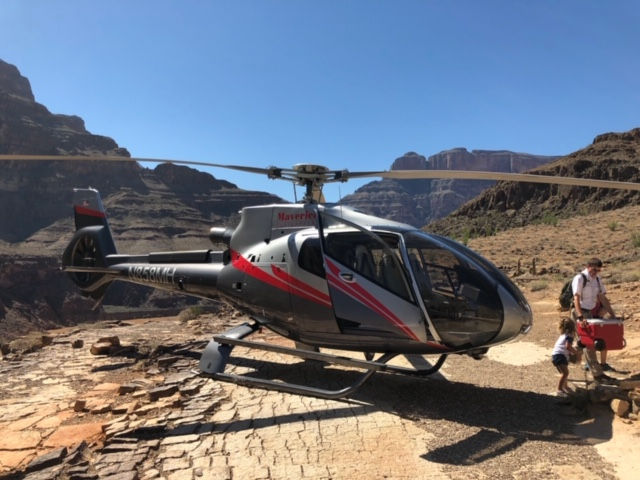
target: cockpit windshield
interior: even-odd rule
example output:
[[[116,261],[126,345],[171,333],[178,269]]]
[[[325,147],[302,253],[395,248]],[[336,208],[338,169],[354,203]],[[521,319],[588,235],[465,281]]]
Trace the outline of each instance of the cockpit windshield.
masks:
[[[404,234],[405,244],[411,269],[417,284],[419,292],[431,321],[443,341],[453,347],[469,347],[483,344],[492,339],[500,330],[503,320],[503,311],[496,283],[474,260],[455,249],[422,232],[417,231]]]

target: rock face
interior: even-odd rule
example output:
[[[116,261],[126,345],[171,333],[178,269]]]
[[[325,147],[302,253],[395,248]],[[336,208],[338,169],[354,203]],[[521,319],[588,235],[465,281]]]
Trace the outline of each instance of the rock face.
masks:
[[[386,179],[369,183],[343,199],[343,203],[356,207],[368,213],[418,226],[424,225],[434,220],[445,216],[495,183],[491,181],[451,180],[446,179],[430,180],[394,180]],[[395,160],[391,166],[391,170],[471,170],[519,173],[552,161],[558,158],[554,156],[543,156],[505,151],[474,150],[470,152],[463,148],[456,148],[438,153],[427,158],[414,152],[410,152]]]
[[[50,113],[45,106],[36,102],[28,80],[20,74],[16,67],[0,60],[0,153],[51,154],[67,154],[108,153],[114,155],[130,156],[126,150],[121,148],[110,138],[92,134],[85,129],[84,122],[80,117]]]
[[[15,66],[0,60],[0,92],[1,92],[21,98],[31,102],[35,101],[31,88],[29,80],[25,77],[23,77]]]
[[[266,193],[241,190],[231,183],[187,167],[165,164],[149,170],[134,162],[3,162],[0,180],[0,333],[23,333],[30,327],[51,327],[73,321],[79,314],[85,319],[101,317],[102,310],[91,313],[90,305],[73,292],[77,291],[59,269],[59,258],[74,231],[71,208],[73,188],[92,186],[100,191],[119,250],[131,253],[143,253],[168,249],[212,248],[207,236],[210,226],[234,224],[238,217],[237,212],[244,206],[283,201],[277,197]],[[19,73],[16,67],[0,60],[0,153],[27,154],[105,154],[129,157],[128,151],[108,137],[92,134],[86,130],[82,119],[76,116],[53,114],[35,100],[28,80]],[[170,306],[174,309],[184,305],[184,301],[142,287],[118,285],[111,289],[104,302],[150,309]]]
[[[62,325],[70,325],[76,322],[100,318],[103,312],[92,312],[93,302],[85,299],[74,292],[73,284],[59,270],[59,259],[50,257],[27,255],[0,255],[0,331],[4,340],[15,337],[35,328],[40,329],[52,328]]]
[[[615,209],[623,206],[640,204],[640,192],[579,187],[509,182],[501,182],[463,206],[452,215],[443,220],[428,225],[429,230],[451,236],[484,235],[534,222],[551,222],[555,219]],[[602,134],[596,137],[591,145],[549,164],[531,171],[540,174],[635,182],[640,181],[639,161],[640,155],[640,127],[627,132]]]

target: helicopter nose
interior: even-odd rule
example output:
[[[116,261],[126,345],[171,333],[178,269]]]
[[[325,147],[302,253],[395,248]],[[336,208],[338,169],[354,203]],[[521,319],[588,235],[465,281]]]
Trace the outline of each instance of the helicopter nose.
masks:
[[[533,321],[532,312],[530,307],[523,297],[519,299],[516,298],[502,286],[498,286],[498,293],[503,306],[504,317],[503,326],[494,340],[498,343],[510,340],[521,334],[526,334],[530,331]]]

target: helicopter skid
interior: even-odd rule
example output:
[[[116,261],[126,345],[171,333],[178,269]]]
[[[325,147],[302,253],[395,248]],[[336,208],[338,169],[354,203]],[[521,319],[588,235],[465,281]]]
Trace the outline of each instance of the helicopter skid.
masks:
[[[447,355],[441,355],[437,362],[429,368],[421,369],[413,369],[386,364],[399,353],[389,352],[383,354],[375,361],[355,359],[306,349],[286,347],[279,345],[251,341],[242,339],[258,329],[259,325],[244,324],[221,335],[215,335],[204,350],[200,363],[200,376],[238,384],[244,386],[261,388],[328,399],[338,399],[349,395],[357,390],[374,374],[379,371],[394,373],[425,376],[437,372],[444,362]],[[364,369],[366,371],[351,385],[339,390],[329,390],[291,383],[228,373],[224,373],[224,368],[229,358],[231,350],[235,346],[239,346],[282,354],[296,356],[301,358],[349,367]]]

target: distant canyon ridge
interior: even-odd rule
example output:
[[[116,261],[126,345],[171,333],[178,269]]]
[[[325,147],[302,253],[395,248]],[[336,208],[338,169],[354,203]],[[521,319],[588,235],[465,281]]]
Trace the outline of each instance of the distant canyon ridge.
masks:
[[[368,183],[343,199],[342,203],[352,206],[371,214],[421,227],[446,216],[497,182],[491,181],[436,179],[401,180],[384,179]],[[391,166],[391,170],[463,170],[520,173],[554,161],[560,157],[519,153],[503,150],[474,150],[470,152],[464,148],[456,148],[440,152],[427,158],[414,152],[410,152],[396,159]]]

